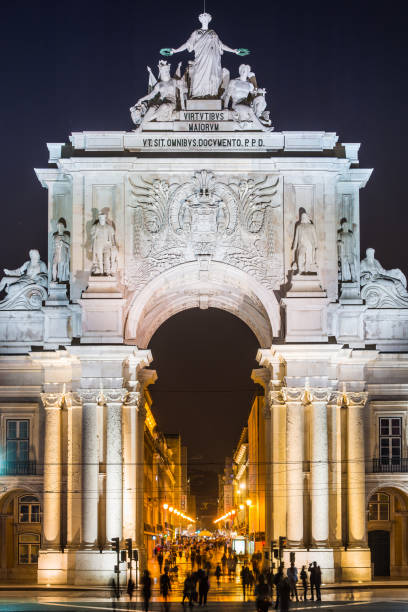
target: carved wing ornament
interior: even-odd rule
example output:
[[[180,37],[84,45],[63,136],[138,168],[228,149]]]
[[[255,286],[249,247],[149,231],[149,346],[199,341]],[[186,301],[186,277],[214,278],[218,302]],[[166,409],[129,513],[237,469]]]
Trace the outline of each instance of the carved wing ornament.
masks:
[[[269,176],[265,178],[257,181],[253,179],[240,180],[238,184],[232,183],[229,185],[234,189],[238,199],[243,226],[249,233],[258,233],[263,227],[267,208],[274,208],[280,205],[272,202],[273,197],[278,191],[279,176],[273,184],[269,183]]]
[[[131,192],[135,199],[130,205],[133,208],[141,207],[143,214],[144,227],[150,234],[157,234],[165,227],[167,218],[169,196],[172,190],[176,185],[170,185],[167,181],[159,179],[155,179],[151,182],[141,178],[142,184],[136,184],[129,176],[129,181],[131,185]]]

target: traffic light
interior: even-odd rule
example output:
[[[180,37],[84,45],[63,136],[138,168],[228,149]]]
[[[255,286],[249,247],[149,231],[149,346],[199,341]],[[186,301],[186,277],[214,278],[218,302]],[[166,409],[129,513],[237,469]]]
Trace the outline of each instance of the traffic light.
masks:
[[[277,559],[279,558],[279,549],[275,548],[274,547],[273,552],[274,558]]]
[[[111,539],[112,550],[116,552],[117,553],[119,553],[120,547],[120,541],[119,537],[116,537]]]
[[[125,543],[129,560],[133,559],[132,558],[132,540],[131,538],[127,538],[125,541]]]
[[[281,549],[285,548],[287,544],[287,540],[286,537],[280,536],[279,539],[279,549]]]
[[[120,553],[120,558],[121,562],[126,562],[127,558],[127,554],[126,550],[121,550]]]
[[[138,559],[138,550],[136,549],[134,550],[133,551],[133,558],[137,563]]]

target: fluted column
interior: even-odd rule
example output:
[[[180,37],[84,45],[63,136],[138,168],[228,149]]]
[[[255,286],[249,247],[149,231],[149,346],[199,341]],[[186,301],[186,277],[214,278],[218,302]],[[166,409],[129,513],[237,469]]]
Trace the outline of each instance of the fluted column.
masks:
[[[41,397],[45,410],[44,466],[43,483],[44,490],[43,497],[43,516],[42,520],[43,538],[42,549],[59,549],[61,542],[61,425],[61,409],[64,401],[62,393],[41,393]]]
[[[327,402],[331,393],[321,390],[314,390],[311,406],[311,462],[310,466],[311,484],[311,512],[312,518],[311,525],[312,541],[314,546],[327,546],[329,535],[329,505],[328,440],[327,413]]]
[[[298,389],[284,388],[283,392],[287,409],[286,428],[287,443],[286,450],[286,471],[287,493],[287,542],[289,547],[303,547],[303,469],[304,447],[304,411],[301,393]]]
[[[99,470],[98,437],[98,404],[101,399],[100,391],[96,389],[79,389],[78,393],[82,400],[82,500],[81,535],[81,544],[83,548],[92,548],[96,547],[98,538],[98,508],[99,486],[98,480]]]
[[[67,494],[67,547],[72,548],[77,548],[80,543],[81,519],[81,501],[82,495],[81,491],[82,487],[81,480],[81,436],[82,426],[81,422],[82,410],[81,398],[75,393],[69,393],[65,395],[65,404],[67,411]]]
[[[347,448],[348,454],[347,458],[348,464],[348,547],[366,547],[366,514],[365,491],[365,458],[364,435],[364,410],[368,395],[366,392],[354,393],[351,392],[343,394],[347,405]]]
[[[128,392],[123,389],[104,389],[103,394],[106,405],[106,538],[109,543],[114,536],[122,539],[122,488],[123,484],[122,477],[122,404]]]
[[[140,394],[137,392],[131,392],[127,395],[123,409],[123,513],[123,538],[131,538],[135,543],[136,539],[136,490],[137,482],[136,478],[137,472],[137,442],[136,438],[137,424],[137,407]]]
[[[137,406],[136,449],[136,535],[136,546],[139,551],[139,555],[142,567],[144,566],[145,560],[144,531],[144,428],[146,413],[143,394],[142,394]]]

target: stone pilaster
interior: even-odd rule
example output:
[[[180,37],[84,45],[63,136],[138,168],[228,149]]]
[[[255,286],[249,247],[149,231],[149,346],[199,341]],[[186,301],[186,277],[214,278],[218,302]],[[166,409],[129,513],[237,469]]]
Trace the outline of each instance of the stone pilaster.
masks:
[[[366,512],[365,489],[365,458],[364,435],[364,410],[368,395],[366,392],[348,392],[343,394],[344,401],[347,406],[347,444],[348,476],[348,547],[354,548],[359,547],[365,548],[367,546],[366,537]]]
[[[42,523],[43,533],[43,537],[42,548],[46,550],[59,550],[61,543],[61,486],[62,482],[61,465],[61,409],[64,401],[64,397],[62,393],[41,393],[41,397],[45,410],[44,466],[43,483],[44,488],[43,499],[43,519]]]
[[[123,500],[122,461],[122,404],[128,392],[123,389],[104,389],[103,394],[107,409],[106,418],[106,538],[109,544],[111,539],[115,537],[122,539],[122,504]]]
[[[327,415],[327,404],[331,395],[330,390],[320,389],[314,389],[311,398],[311,460],[310,464],[311,486],[311,526],[312,542],[315,547],[325,547],[328,545],[329,533],[329,482],[328,459],[328,438]]]
[[[77,393],[68,393],[65,397],[65,404],[67,411],[67,548],[77,548],[80,543],[81,521],[81,500],[82,496],[81,467],[82,454],[81,449],[81,437],[82,425],[81,421],[82,411],[81,399]]]
[[[299,548],[303,547],[303,505],[304,501],[303,470],[304,448],[304,431],[303,390],[288,388],[283,388],[282,391],[286,405],[286,463],[287,519],[287,539],[288,547]]]
[[[140,392],[129,392],[124,403],[122,416],[123,430],[123,538],[131,538],[136,543],[136,501],[137,479],[137,425],[138,405],[140,397]]]
[[[98,477],[99,473],[98,432],[98,404],[103,398],[99,389],[79,389],[78,393],[82,401],[82,506],[81,529],[81,544],[82,548],[96,548],[98,539],[98,509],[99,487]]]

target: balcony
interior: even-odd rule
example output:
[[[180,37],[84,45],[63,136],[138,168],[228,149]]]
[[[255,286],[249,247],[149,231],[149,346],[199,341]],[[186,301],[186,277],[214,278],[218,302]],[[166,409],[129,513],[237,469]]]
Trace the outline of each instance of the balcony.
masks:
[[[17,476],[36,475],[37,473],[36,461],[6,461],[4,462],[0,461],[0,476]]]
[[[373,458],[373,473],[408,473],[408,458],[392,457],[394,458],[381,457],[383,458]]]

